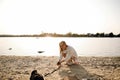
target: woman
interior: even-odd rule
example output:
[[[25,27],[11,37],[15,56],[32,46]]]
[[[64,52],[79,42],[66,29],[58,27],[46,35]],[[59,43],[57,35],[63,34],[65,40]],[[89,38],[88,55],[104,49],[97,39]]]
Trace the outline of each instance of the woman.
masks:
[[[78,56],[74,48],[68,45],[67,45],[65,41],[61,41],[59,44],[60,50],[60,58],[57,64],[58,66],[61,65],[62,62],[66,62],[67,65],[78,64]]]

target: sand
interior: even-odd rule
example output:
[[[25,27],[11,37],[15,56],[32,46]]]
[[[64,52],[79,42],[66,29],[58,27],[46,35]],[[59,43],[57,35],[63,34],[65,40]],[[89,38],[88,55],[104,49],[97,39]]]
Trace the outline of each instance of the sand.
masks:
[[[0,56],[0,80],[29,80],[31,73],[35,68],[38,72],[39,73],[43,75],[45,79],[46,80],[120,80],[120,57],[79,57],[80,64],[78,65],[74,65],[68,66],[63,63],[61,67],[56,71],[52,73],[50,72],[59,67],[56,64],[58,60],[58,57],[56,56],[32,56]],[[44,76],[44,75],[48,73],[51,73],[51,74]]]

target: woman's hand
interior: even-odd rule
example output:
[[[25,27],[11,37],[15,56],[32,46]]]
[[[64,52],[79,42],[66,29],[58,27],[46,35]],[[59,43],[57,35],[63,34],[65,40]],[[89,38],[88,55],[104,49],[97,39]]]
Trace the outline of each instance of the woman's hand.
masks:
[[[66,61],[64,60],[59,61],[57,62],[57,66],[60,66],[62,62]]]
[[[59,60],[57,63],[57,66],[60,66],[61,64],[61,62]]]

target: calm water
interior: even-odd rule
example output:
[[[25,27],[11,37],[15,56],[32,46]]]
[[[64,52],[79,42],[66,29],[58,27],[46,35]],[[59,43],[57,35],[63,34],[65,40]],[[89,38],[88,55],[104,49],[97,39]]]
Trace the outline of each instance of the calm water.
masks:
[[[6,38],[0,38],[0,55],[8,55],[25,56],[36,56],[40,55],[45,56],[59,56],[59,45],[58,47],[59,42],[63,40],[66,41],[67,44],[73,46],[77,52],[79,56],[120,56],[120,38],[65,38],[61,37],[61,38],[43,37],[38,38],[28,37],[30,38],[18,37],[8,38],[4,37]],[[44,51],[43,53],[39,54],[38,51]]]

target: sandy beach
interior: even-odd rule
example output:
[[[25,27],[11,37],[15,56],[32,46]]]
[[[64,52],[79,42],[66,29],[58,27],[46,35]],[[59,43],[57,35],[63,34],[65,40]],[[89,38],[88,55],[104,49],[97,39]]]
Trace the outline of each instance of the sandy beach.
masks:
[[[53,71],[59,67],[56,64],[59,58],[56,56],[33,56],[35,57],[29,56],[0,56],[0,80],[29,80],[31,73],[33,70],[37,70],[38,72],[44,76],[45,80],[120,80],[120,57],[79,57],[80,64],[78,65],[74,65],[68,66],[63,63],[61,67],[58,69],[59,70]],[[50,73],[49,75],[45,76],[43,75]],[[53,73],[50,72],[54,71]]]

